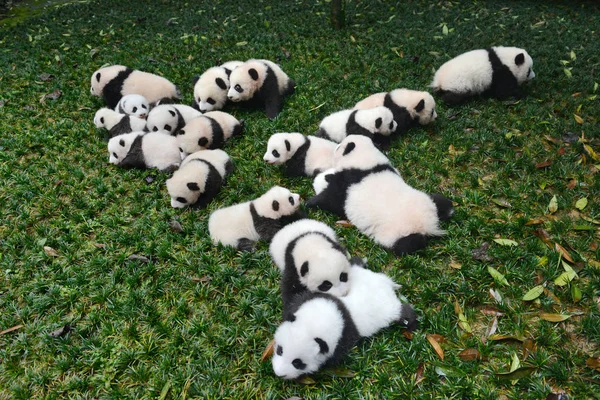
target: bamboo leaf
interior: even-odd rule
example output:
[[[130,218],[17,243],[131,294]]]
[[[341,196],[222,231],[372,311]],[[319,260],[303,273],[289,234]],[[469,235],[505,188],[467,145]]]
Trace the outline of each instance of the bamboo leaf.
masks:
[[[497,373],[496,376],[502,379],[517,380],[528,376],[532,374],[537,368],[535,367],[523,367],[519,368],[514,371],[506,373]]]
[[[443,35],[448,35],[448,28],[446,24],[444,24],[442,28],[442,31]]]
[[[503,246],[518,246],[518,243],[515,241],[510,239],[506,239],[501,238],[497,239],[493,239],[494,241],[495,242]]]
[[[554,282],[555,285],[561,287],[565,286],[573,279],[571,278],[570,277],[570,273],[566,272],[564,272],[555,279]]]
[[[587,198],[582,198],[578,200],[575,205],[576,208],[581,211],[584,210],[588,203],[588,202]]]
[[[578,286],[574,284],[572,284],[571,287],[571,294],[573,302],[575,303],[579,302],[582,298],[582,293]]]
[[[551,200],[548,206],[548,209],[550,213],[555,213],[558,209],[558,201],[556,195],[554,195]]]
[[[559,314],[549,313],[540,313],[540,318],[547,321],[552,322],[561,322],[571,317],[570,315]]]
[[[509,284],[503,274],[502,274],[496,269],[492,267],[488,266],[487,269],[491,276],[500,284],[508,286]]]
[[[544,289],[543,285],[538,285],[529,290],[523,297],[524,302],[525,301],[530,301],[534,300],[540,296],[543,293]]]

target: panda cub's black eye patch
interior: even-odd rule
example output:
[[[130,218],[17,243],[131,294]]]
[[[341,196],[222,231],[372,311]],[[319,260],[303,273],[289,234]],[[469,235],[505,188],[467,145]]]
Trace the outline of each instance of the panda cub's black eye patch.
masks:
[[[104,117],[101,117],[100,120],[101,123],[104,124]]]
[[[327,281],[323,281],[323,283],[322,284],[318,286],[318,289],[323,292],[326,292],[333,286],[331,282]]]
[[[339,278],[341,282],[347,282],[348,280],[348,274],[344,272],[342,273],[341,273]]]
[[[184,204],[188,202],[187,201],[185,198],[181,197],[177,197],[176,200],[177,201]]]
[[[118,155],[114,152],[111,154],[116,158],[118,159]]]
[[[283,351],[281,346],[279,345],[278,345],[276,350],[276,354],[280,356],[282,355]]]
[[[212,105],[216,104],[216,101],[214,99],[210,98],[207,99],[207,103],[208,103]]]
[[[142,104],[141,106],[143,109],[147,109],[146,105]]]
[[[234,88],[238,93],[242,93],[243,91],[242,87],[238,84],[237,85],[236,84]]]
[[[272,153],[273,156],[277,158],[280,157],[280,153],[276,150],[273,150]]]
[[[291,205],[294,205],[294,200],[292,196],[291,195],[288,199]]]
[[[136,111],[137,113],[137,107],[133,107],[132,111],[135,113]]]
[[[169,124],[166,124],[164,127],[164,129],[170,132],[172,128],[171,127]]]
[[[306,367],[306,365],[301,359],[297,358],[292,361],[292,365],[297,369],[300,370],[304,370]]]

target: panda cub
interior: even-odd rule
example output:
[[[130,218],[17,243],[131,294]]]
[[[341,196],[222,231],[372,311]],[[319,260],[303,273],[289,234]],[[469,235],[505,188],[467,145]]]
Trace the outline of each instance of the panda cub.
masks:
[[[362,338],[369,337],[394,324],[402,325],[410,332],[418,327],[417,316],[412,305],[400,302],[395,292],[400,287],[394,281],[384,274],[371,271],[360,266],[353,266],[350,270],[350,289],[348,295],[340,298],[322,293],[305,292],[292,298],[289,304],[284,304],[284,312],[283,323],[276,329],[272,363],[275,374],[284,379],[293,379],[316,372],[326,366],[332,366],[340,362],[349,351]]]
[[[257,199],[214,211],[210,216],[208,226],[211,239],[215,245],[219,243],[229,246],[233,246],[242,251],[253,251],[254,243],[259,240],[271,241],[273,237],[287,222],[291,222],[299,208],[300,196],[280,186],[275,186]]]
[[[194,81],[194,102],[193,107],[202,112],[204,112],[222,109],[225,105],[227,100],[227,93],[229,89],[229,77],[233,69],[244,63],[240,61],[230,61],[220,66],[212,67],[208,69]]]
[[[147,120],[147,130],[152,132],[153,131],[164,130],[174,135],[190,121],[202,115],[202,113],[189,106],[180,104],[162,104],[153,108],[148,115]]]
[[[534,78],[536,73],[532,70],[533,60],[525,50],[519,48],[498,46],[485,49],[473,50],[462,54],[446,62],[436,71],[431,86],[435,92],[440,93],[444,101],[450,104],[458,104],[474,96],[481,95],[504,99],[511,97],[522,97],[523,93],[519,85]]]
[[[113,137],[108,141],[109,162],[124,168],[137,168],[141,169],[150,168],[156,168],[162,171],[170,171],[174,170],[179,166],[181,162],[176,139],[165,132],[132,132]]]
[[[94,119],[94,123],[97,128],[105,128],[109,131],[107,135],[111,138],[126,133],[137,131],[144,131],[146,128],[146,120],[130,115],[121,114],[108,108],[101,108],[96,113]]]
[[[274,262],[281,272],[281,293],[284,304],[288,303],[292,296],[307,291],[328,293],[339,297],[347,295],[350,286],[348,281],[351,261],[347,251],[340,245],[333,229],[321,222],[310,219],[303,219],[287,225],[274,235],[269,250]]]
[[[92,95],[103,97],[105,102],[109,108],[114,109],[122,97],[129,94],[138,94],[143,96],[151,103],[155,103],[161,100],[177,100],[180,96],[176,86],[167,79],[154,74],[149,73],[132,69],[122,65],[113,65],[99,69],[92,74],[90,91]]]
[[[341,142],[334,154],[334,172],[326,175],[323,179],[328,185],[307,202],[307,206],[317,206],[345,217],[362,232],[397,255],[412,253],[425,247],[429,237],[440,236],[445,233],[439,226],[440,220],[448,219],[453,213],[452,202],[440,194],[428,195],[409,186],[385,156],[375,146],[368,137],[357,135],[351,135]]]
[[[218,194],[226,176],[230,174],[233,169],[233,165],[228,155],[223,150],[207,150],[194,153],[190,155],[183,160],[179,169],[173,173],[172,177],[166,181],[167,190],[171,198],[171,206],[175,208],[183,208],[189,206],[200,207],[204,207]]]
[[[122,97],[119,101],[115,109],[118,113],[137,117],[142,119],[146,118],[148,113],[150,110],[150,106],[146,98],[138,94],[130,94]]]
[[[306,136],[300,133],[275,133],[269,139],[267,145],[267,150],[263,157],[264,161],[270,164],[278,165],[286,163],[286,174],[290,176],[307,176],[311,177],[323,170],[333,167],[333,153],[337,144],[331,141],[321,138],[313,136]]]
[[[405,133],[408,129],[417,124],[426,125],[432,122],[437,118],[436,104],[434,99],[429,92],[404,89],[395,89],[388,93],[383,92],[374,94],[360,101],[355,105],[354,109],[361,110],[369,109],[381,106],[388,108],[392,111],[394,120],[397,123],[396,134],[400,134]]]
[[[250,102],[255,103],[264,107],[268,118],[273,119],[280,113],[283,107],[283,100],[285,96],[293,94],[295,87],[295,82],[282,70],[280,66],[269,60],[261,60],[251,59],[236,68],[231,72],[230,79],[230,87],[227,94],[228,99],[235,102]]]
[[[238,120],[230,114],[219,111],[211,111],[189,121],[183,128],[176,132],[180,150],[182,157],[200,150],[222,148],[225,142],[234,135],[240,134],[243,129],[243,121]]]
[[[325,117],[321,122],[319,126],[319,130],[316,135],[333,141],[337,143],[341,142],[346,136],[355,134],[367,136],[374,140],[385,139],[380,137],[388,137],[396,131],[397,124],[390,109],[382,106],[379,106],[374,108],[362,110],[342,110]]]

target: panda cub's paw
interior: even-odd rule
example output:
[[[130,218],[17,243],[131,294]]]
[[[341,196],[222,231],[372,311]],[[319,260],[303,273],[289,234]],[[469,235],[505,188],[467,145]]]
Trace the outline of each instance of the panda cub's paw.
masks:
[[[418,324],[417,315],[412,305],[407,303],[403,303],[401,307],[401,313],[399,321],[400,325],[404,326],[408,332],[412,332],[418,328]]]
[[[238,250],[246,252],[251,252],[255,250],[255,245],[254,247],[255,242],[251,240],[246,238],[243,238],[238,240],[237,246],[236,246]]]

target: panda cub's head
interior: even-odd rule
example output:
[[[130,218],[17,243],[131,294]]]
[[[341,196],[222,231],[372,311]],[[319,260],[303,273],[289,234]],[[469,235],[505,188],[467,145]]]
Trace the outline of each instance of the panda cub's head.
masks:
[[[262,62],[254,60],[251,60],[244,63],[233,70],[229,78],[230,82],[230,87],[227,93],[228,99],[235,102],[250,100],[261,87],[263,84],[267,71],[267,66]]]
[[[207,177],[209,172],[208,166],[204,163],[187,159],[194,156],[190,155],[179,169],[173,173],[172,177],[166,181],[167,190],[171,198],[171,206],[175,208],[183,208],[195,204],[205,190]]]
[[[332,357],[341,338],[345,322],[342,314],[334,302],[330,299],[323,297],[315,297],[303,303],[296,312],[279,326],[275,333],[274,353],[272,359],[273,370],[278,377],[285,379],[295,379],[307,374],[315,373]]]
[[[509,68],[519,84],[521,84],[534,78],[535,74],[532,68],[533,66],[533,60],[526,50],[514,47],[500,47],[502,46],[494,48],[498,56],[505,65]]]
[[[288,133],[274,133],[269,139],[267,145],[267,149],[263,157],[264,161],[274,165],[282,164],[288,161],[293,155],[297,149],[293,135],[298,135],[300,134]]]
[[[337,146],[334,152],[334,166],[338,171],[343,169],[354,168],[365,170],[372,168],[378,165],[387,164],[391,164],[386,156],[377,149],[369,137],[361,135],[349,135]]]
[[[180,152],[183,158],[192,153],[209,148],[213,141],[213,131],[210,119],[204,116],[200,116],[189,121],[183,128],[176,132]]]
[[[263,195],[254,201],[256,204],[258,212],[263,216],[274,219],[278,219],[284,216],[289,216],[295,213],[298,209],[300,205],[300,195],[292,192],[284,187],[274,186]]]
[[[207,69],[198,79],[195,83],[194,90],[194,100],[198,108],[201,112],[205,112],[222,109],[227,101],[227,93],[229,89],[229,78],[226,71],[223,67],[218,66]]]
[[[171,134],[173,134],[179,123],[180,117],[179,113],[176,108],[168,104],[161,104],[152,109],[147,118],[147,127],[148,131],[153,132],[164,130]]]
[[[109,162],[116,165],[120,164],[129,152],[133,142],[137,137],[144,134],[144,132],[134,132],[116,136],[110,139],[108,143]]]
[[[126,70],[127,67],[120,65],[113,65],[107,67],[101,68],[97,70],[92,74],[91,79],[90,93],[95,96],[102,96],[104,88],[106,84],[116,77],[120,72]]]
[[[130,94],[122,97],[119,102],[115,110],[116,111],[122,114],[134,116],[142,119],[146,118],[150,110],[149,102],[147,100],[144,96],[137,94]]]
[[[103,128],[107,126],[107,119],[115,113],[114,111],[108,108],[100,108],[95,114],[94,119],[94,123],[97,128]]]
[[[392,100],[397,104],[406,108],[413,120],[418,122],[421,125],[426,125],[432,122],[437,118],[436,105],[434,98],[429,92],[406,89],[395,89],[389,93]]]

